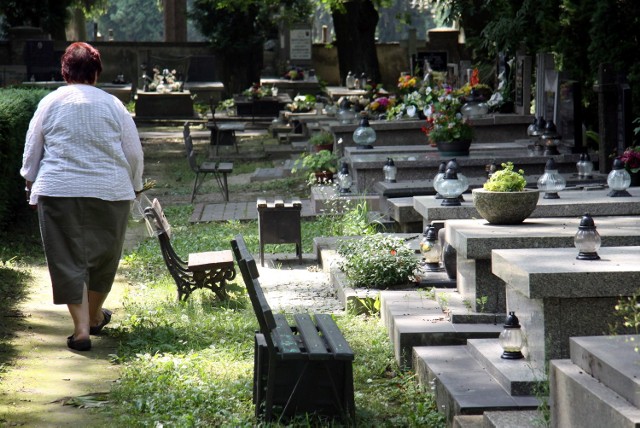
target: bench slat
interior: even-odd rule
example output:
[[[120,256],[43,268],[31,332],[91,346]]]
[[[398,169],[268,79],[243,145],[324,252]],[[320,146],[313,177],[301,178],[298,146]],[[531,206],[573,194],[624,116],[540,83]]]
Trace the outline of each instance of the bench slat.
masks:
[[[317,325],[327,342],[336,359],[354,360],[354,355],[353,351],[339,329],[332,317],[328,314],[315,314],[314,317]]]
[[[278,348],[278,350],[281,354],[281,359],[299,359],[304,356],[300,349],[298,342],[290,327],[286,318],[283,314],[273,314],[276,325],[272,332],[274,343]]]
[[[326,359],[330,359],[326,344],[323,339],[319,334],[315,324],[308,314],[297,314],[293,316],[303,343],[306,349],[310,359],[315,360]]]
[[[188,256],[188,266],[190,270],[195,271],[221,267],[228,267],[233,266],[233,258],[231,250],[219,250],[217,251],[213,251],[194,253],[190,253]]]

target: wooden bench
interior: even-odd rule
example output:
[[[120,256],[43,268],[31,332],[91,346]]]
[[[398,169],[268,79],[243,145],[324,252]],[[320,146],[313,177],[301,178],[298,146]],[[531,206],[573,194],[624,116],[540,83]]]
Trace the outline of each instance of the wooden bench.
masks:
[[[331,416],[339,415],[347,422],[355,422],[355,413],[352,364],[354,353],[331,316],[327,314],[294,314],[294,326],[289,324],[284,314],[273,314],[258,280],[258,268],[241,235],[237,235],[231,244],[260,327],[254,338],[254,374],[253,397],[256,408],[256,417],[263,415],[266,421],[271,421],[276,410],[280,412],[280,417],[303,413],[314,413]]]
[[[185,302],[191,293],[197,289],[206,288],[214,292],[221,301],[228,298],[226,291],[226,282],[235,278],[236,274],[231,250],[224,250],[193,253],[189,254],[186,263],[177,255],[172,246],[170,238],[170,226],[157,199],[154,200],[151,206],[144,209],[145,216],[153,231],[158,237],[164,261],[177,286],[178,299]]]

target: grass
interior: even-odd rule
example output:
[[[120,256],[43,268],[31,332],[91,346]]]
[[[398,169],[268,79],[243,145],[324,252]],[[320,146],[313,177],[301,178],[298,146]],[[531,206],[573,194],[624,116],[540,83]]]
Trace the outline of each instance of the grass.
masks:
[[[112,359],[122,375],[109,394],[108,401],[99,411],[107,413],[115,426],[141,427],[266,426],[262,421],[256,421],[252,402],[253,338],[257,322],[239,278],[229,285],[231,299],[223,305],[214,298],[214,294],[207,291],[196,291],[187,302],[176,302],[175,286],[163,263],[157,240],[149,239],[124,256],[120,269],[131,285],[125,292],[121,317],[109,331],[120,343]],[[418,386],[413,373],[401,371],[396,363],[386,329],[377,316],[343,315],[335,319],[355,352],[354,381],[357,425],[389,427],[444,427],[444,416],[437,411],[432,394]],[[31,279],[24,273],[30,264],[44,264],[35,213],[19,226],[0,238],[0,313],[11,313],[25,297]],[[227,248],[231,239],[238,233],[243,234],[250,250],[255,253],[259,247],[256,221],[201,224],[189,224],[192,206],[166,206],[165,211],[172,224],[172,241],[178,254]],[[146,146],[146,163],[153,169],[155,163],[162,164],[165,172],[151,176],[158,181],[160,190],[175,194],[189,194],[192,177],[180,152],[182,147],[176,144],[155,153]],[[312,237],[334,234],[361,226],[361,216],[341,217],[326,215],[311,221],[302,221],[303,252],[312,252]],[[0,329],[0,378],[16,357],[8,344],[11,334],[11,325]],[[285,423],[289,426],[340,426],[341,420],[329,421],[310,415],[301,415]],[[294,252],[292,245],[267,245],[266,252]],[[258,189],[290,185],[286,180],[283,184],[255,184]],[[257,162],[243,167],[248,171],[262,164]]]

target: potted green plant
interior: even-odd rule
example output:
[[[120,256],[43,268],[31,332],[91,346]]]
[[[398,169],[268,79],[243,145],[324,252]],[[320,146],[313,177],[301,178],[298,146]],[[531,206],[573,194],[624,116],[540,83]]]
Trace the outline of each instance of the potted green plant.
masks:
[[[481,189],[473,189],[472,193],[474,205],[479,214],[491,224],[518,224],[523,222],[536,208],[540,193],[538,189],[525,189],[526,181],[523,170],[515,170],[512,162],[502,163],[502,169],[494,172]]]
[[[294,163],[294,167],[291,171],[295,173],[298,169],[304,169],[312,172],[315,177],[315,182],[319,184],[324,184],[333,181],[333,174],[337,171],[338,157],[333,153],[327,150],[320,150],[319,152],[307,153],[303,155]]]
[[[431,145],[437,147],[438,151],[444,156],[464,156],[469,154],[469,150],[474,134],[472,125],[467,118],[462,115],[460,110],[462,106],[461,102],[459,98],[450,93],[445,93],[445,95],[440,96],[437,102],[430,106],[427,110],[427,114],[426,123],[422,130],[427,137]]]
[[[322,150],[327,150],[332,152],[333,150],[334,137],[332,133],[325,131],[321,131],[314,134],[310,137],[309,142],[315,149],[316,153]]]

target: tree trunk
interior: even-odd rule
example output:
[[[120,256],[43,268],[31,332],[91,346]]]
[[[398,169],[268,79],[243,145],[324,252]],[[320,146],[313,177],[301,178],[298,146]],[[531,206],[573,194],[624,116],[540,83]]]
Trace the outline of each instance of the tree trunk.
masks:
[[[358,77],[363,73],[376,84],[381,81],[375,42],[375,32],[379,16],[371,0],[352,0],[344,3],[346,13],[341,13],[337,11],[332,11],[333,20],[335,32],[341,82],[345,81],[347,73],[351,71]]]
[[[237,55],[222,53],[217,54],[223,58],[222,79],[225,89],[228,94],[237,94],[248,88],[254,83],[259,83],[261,70],[263,65],[262,50],[262,45],[258,44],[253,46],[250,53],[246,55]]]

